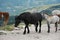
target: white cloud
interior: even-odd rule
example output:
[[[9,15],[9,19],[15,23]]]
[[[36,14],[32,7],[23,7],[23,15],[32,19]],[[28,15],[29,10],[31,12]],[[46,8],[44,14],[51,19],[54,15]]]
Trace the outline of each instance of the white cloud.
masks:
[[[13,12],[16,12],[16,10],[13,10]]]
[[[39,5],[37,4],[42,4],[42,6],[45,1],[35,1],[32,3]]]
[[[7,9],[11,9],[11,7],[7,7]]]
[[[22,6],[15,6],[15,8],[22,8]]]

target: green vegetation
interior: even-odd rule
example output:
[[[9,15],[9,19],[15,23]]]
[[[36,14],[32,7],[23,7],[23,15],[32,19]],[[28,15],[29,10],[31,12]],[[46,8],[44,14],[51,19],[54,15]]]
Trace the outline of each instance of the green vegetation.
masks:
[[[9,19],[9,23],[7,23],[11,25],[7,25],[3,27],[0,27],[0,30],[12,31],[14,28],[14,24],[13,26],[14,22],[15,18],[14,20],[15,16],[11,16]],[[50,4],[52,5],[47,5],[36,7],[24,9],[22,12],[23,12],[27,10],[29,10],[36,9],[41,11],[42,10],[47,9],[51,7],[60,5],[60,4]],[[20,26],[18,27],[23,28],[24,24],[25,23],[22,23],[18,25]],[[43,20],[42,24],[45,24],[46,22],[47,21]],[[32,24],[28,25],[31,26],[31,25]]]
[[[11,25],[2,26],[1,25],[0,30],[10,31],[14,30],[14,25],[12,23]],[[21,29],[22,29],[24,25],[24,23],[22,23],[17,26]]]
[[[14,30],[14,25],[12,23],[11,25],[2,26],[1,25],[0,30],[10,31]],[[21,29],[24,28],[22,27],[26,25],[23,23],[22,23],[17,26]],[[42,24],[45,24],[47,22],[44,20],[43,19]],[[31,24],[28,25],[31,26]]]
[[[1,30],[11,31],[15,28],[11,25],[7,25],[5,26],[1,26],[0,29]]]

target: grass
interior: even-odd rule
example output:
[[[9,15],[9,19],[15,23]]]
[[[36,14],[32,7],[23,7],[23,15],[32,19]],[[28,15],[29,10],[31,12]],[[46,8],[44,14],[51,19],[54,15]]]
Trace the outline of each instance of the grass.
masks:
[[[10,31],[14,30],[14,25],[12,23],[11,25],[2,26],[1,25],[0,30]],[[22,29],[24,25],[22,22],[20,25],[19,23],[19,28]]]
[[[14,25],[12,23],[11,25],[2,26],[1,25],[0,30],[10,31],[14,30]],[[17,26],[21,29],[24,28],[22,27],[26,25],[23,23],[22,23]],[[47,22],[44,20],[43,19],[42,24],[45,24]],[[28,25],[31,26],[31,24]]]
[[[12,31],[14,29],[13,25],[7,25],[2,27],[1,25],[0,30]]]
[[[60,3],[58,4],[46,5],[38,7],[35,7],[30,10],[34,9],[41,10],[46,9],[52,6],[60,5]],[[12,31],[14,29],[14,25],[13,24],[11,25],[7,25],[3,27],[0,27],[0,30]],[[18,27],[23,28],[24,24],[22,23],[18,25],[20,26]],[[42,24],[45,24],[46,22],[47,21],[43,20]],[[24,10],[28,10],[30,9],[26,9]],[[31,26],[31,25],[32,24],[28,25]]]

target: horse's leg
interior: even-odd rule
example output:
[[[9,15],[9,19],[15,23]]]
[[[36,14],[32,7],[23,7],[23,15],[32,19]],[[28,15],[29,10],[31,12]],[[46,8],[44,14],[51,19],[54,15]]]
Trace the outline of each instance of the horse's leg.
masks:
[[[29,27],[27,25],[27,31],[28,29],[27,33],[30,33]]]
[[[3,25],[7,25],[9,18],[9,14],[5,13],[7,14],[3,13],[4,18],[4,22]]]
[[[0,13],[0,27],[1,25],[2,15]]]
[[[38,30],[37,31],[38,24],[37,22],[35,25],[36,26],[35,29],[36,33]]]
[[[9,20],[4,20],[3,26],[4,24],[4,26],[7,25],[8,21]]]
[[[41,33],[41,22],[43,21],[39,21],[40,23],[39,29],[39,33]]]
[[[26,26],[25,26],[23,34],[26,34]]]
[[[55,32],[57,32],[58,23],[56,21],[55,25],[56,29]]]
[[[7,25],[9,18],[10,17],[4,17],[4,20],[3,25]]]
[[[28,30],[28,34],[29,32],[28,24],[26,24],[23,34],[26,34],[26,27]]]
[[[47,22],[48,28],[48,34],[50,31],[50,24],[51,23]]]
[[[0,21],[2,17],[2,14],[0,14]]]

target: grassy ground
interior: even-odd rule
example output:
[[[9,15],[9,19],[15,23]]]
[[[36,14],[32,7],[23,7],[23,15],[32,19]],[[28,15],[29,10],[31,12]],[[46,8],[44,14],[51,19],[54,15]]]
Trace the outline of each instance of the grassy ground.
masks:
[[[0,30],[12,31],[14,29],[13,25],[7,25],[6,26],[2,26],[1,25]]]
[[[11,25],[2,26],[1,25],[0,30],[12,31],[14,28],[14,24],[9,24]],[[19,27],[20,29],[24,27],[23,26],[26,24],[22,23],[18,25],[20,26]],[[45,24],[47,22],[44,20],[43,19],[42,24]],[[28,25],[31,26],[31,24]]]
[[[0,26],[0,30],[10,31],[14,30],[14,24],[10,24],[12,25]],[[18,25],[20,26],[19,27],[20,29],[23,28],[24,24],[22,23]]]

